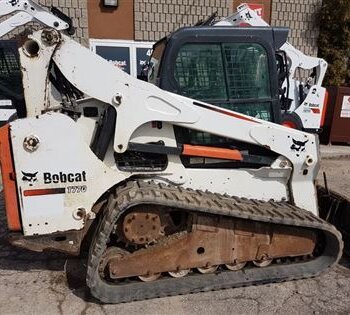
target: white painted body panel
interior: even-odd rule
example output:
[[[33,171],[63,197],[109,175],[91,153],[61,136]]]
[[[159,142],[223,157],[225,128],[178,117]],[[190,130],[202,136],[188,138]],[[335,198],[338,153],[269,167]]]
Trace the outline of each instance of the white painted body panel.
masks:
[[[125,178],[122,173],[117,173],[103,164],[91,151],[83,136],[72,119],[62,114],[50,113],[35,118],[29,118],[15,121],[11,125],[11,134],[18,191],[24,235],[43,234],[74,229],[81,229],[84,225],[83,220],[75,220],[72,214],[79,209],[85,209],[88,215],[95,201],[107,190],[117,182],[119,182]],[[61,172],[66,173],[79,173],[86,170],[86,182],[44,184],[43,173],[48,172],[54,174]],[[66,188],[66,194],[37,197],[24,196],[25,191],[36,189],[51,189],[54,188]],[[23,146],[23,139],[30,134],[39,137],[40,144],[37,150],[31,153],[26,151]],[[67,186],[86,185],[88,189],[83,193],[67,193]],[[37,173],[37,181],[31,184],[23,179],[22,171],[28,173]]]
[[[186,187],[206,191],[206,190],[222,194],[226,194],[234,196],[267,201],[271,199],[278,201],[289,200],[287,182],[290,174],[290,170],[285,171],[281,170],[274,171],[268,168],[269,175],[258,174],[260,170],[264,173],[262,169],[258,170],[234,169],[187,169],[187,172],[189,179],[184,185]]]
[[[322,115],[325,106],[324,101],[326,92],[325,88],[318,86],[311,86],[310,91],[305,99],[301,105],[293,111],[300,117],[300,118],[305,129],[319,129],[321,125]]]

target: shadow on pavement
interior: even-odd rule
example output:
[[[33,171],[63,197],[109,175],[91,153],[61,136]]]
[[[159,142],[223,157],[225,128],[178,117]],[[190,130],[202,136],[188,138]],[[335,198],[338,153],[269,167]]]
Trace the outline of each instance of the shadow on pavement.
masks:
[[[340,265],[350,270],[350,256],[344,254],[341,259],[340,258],[339,265]]]
[[[12,246],[8,241],[9,232],[7,228],[7,221],[2,198],[0,194],[0,270],[21,271],[39,270],[56,271],[65,271],[67,283],[69,288],[73,293],[73,294],[87,302],[99,304],[99,301],[93,298],[90,293],[85,281],[86,271],[86,258],[76,257],[69,256],[65,254],[53,252],[41,252],[43,253],[34,252]]]
[[[0,202],[0,270],[14,270],[25,271],[34,269],[39,270],[63,270],[65,261],[67,257],[67,255],[56,253],[45,252],[41,253],[33,252],[23,249],[18,248],[11,246],[8,240],[9,230],[8,232],[7,226],[6,215],[4,211],[4,206],[2,200]]]
[[[66,260],[65,267],[66,276],[69,289],[73,292],[73,294],[82,299],[86,302],[97,304],[103,304],[99,300],[95,299],[90,293],[89,289],[86,284],[87,257],[81,257],[83,258],[76,257],[78,258],[70,258]]]

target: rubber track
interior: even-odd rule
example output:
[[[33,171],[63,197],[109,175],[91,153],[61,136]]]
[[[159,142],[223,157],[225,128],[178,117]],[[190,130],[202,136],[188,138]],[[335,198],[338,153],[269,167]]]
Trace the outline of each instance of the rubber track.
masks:
[[[161,297],[252,285],[301,279],[315,276],[337,263],[341,256],[343,245],[340,233],[331,225],[308,212],[285,202],[266,202],[210,193],[173,186],[140,181],[131,181],[116,189],[115,194],[111,194],[107,205],[106,212],[102,217],[97,229],[90,249],[87,273],[87,284],[90,288],[92,295],[104,303],[119,303]],[[224,271],[217,274],[191,274],[183,278],[161,278],[153,282],[131,282],[109,283],[100,277],[98,270],[99,263],[113,228],[121,214],[128,209],[141,204],[152,204],[161,205],[193,211],[234,217],[256,221],[280,224],[305,228],[311,228],[323,233],[325,244],[323,254],[310,261],[269,266],[264,268],[248,268],[238,271]]]

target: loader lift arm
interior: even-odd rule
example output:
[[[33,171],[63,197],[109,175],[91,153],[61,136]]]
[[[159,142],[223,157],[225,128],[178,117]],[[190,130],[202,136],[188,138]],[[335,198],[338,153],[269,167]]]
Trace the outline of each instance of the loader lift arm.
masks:
[[[52,6],[51,11],[41,6],[30,0],[0,0],[0,16],[13,15],[0,23],[0,38],[13,30],[18,27],[34,21],[47,26],[61,31],[66,30],[70,35],[74,34],[74,28],[71,19],[56,8]]]

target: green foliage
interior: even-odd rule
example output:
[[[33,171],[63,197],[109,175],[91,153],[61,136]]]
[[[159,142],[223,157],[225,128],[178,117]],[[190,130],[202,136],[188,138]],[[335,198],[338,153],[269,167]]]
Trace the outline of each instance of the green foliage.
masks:
[[[318,41],[319,53],[319,57],[325,59],[329,64],[325,80],[325,85],[333,85],[337,86],[350,84],[350,0],[323,0],[323,2],[319,14],[318,22],[319,20],[320,33]]]

